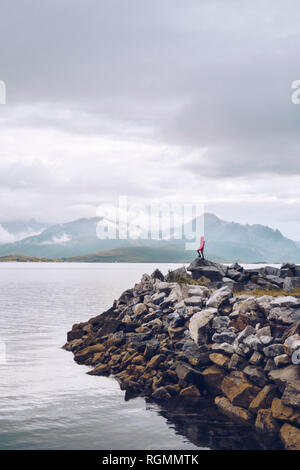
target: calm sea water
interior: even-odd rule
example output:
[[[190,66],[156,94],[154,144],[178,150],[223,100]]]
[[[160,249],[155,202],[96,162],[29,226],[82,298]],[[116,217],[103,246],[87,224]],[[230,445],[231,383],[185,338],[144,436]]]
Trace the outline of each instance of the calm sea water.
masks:
[[[76,322],[84,321],[110,307],[114,299],[140,279],[144,272],[151,273],[157,266],[165,273],[175,265],[127,264],[74,264],[0,263],[0,338],[1,342],[0,369],[0,449],[178,449],[192,449],[196,447],[189,440],[176,432],[174,426],[160,414],[156,406],[147,404],[141,397],[125,403],[123,393],[114,379],[86,376],[87,367],[75,364],[72,353],[60,349],[66,340],[66,334]]]

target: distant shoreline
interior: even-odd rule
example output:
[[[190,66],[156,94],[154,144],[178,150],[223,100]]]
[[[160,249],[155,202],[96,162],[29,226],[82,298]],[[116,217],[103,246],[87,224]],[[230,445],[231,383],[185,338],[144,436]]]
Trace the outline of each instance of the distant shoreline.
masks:
[[[118,263],[170,263],[179,264],[177,263],[185,264],[190,262],[186,259],[169,259],[165,258],[161,259],[145,259],[132,256],[125,259],[121,257],[118,259],[114,259],[114,257],[94,254],[88,255],[81,255],[63,258],[57,258],[39,257],[15,254],[17,255],[6,255],[0,257],[0,262],[21,263],[95,263],[105,263],[109,264]],[[255,265],[268,264],[268,261],[258,261],[254,262],[252,261],[230,260],[224,263],[227,264],[238,262],[244,264],[251,264]],[[282,262],[278,261],[270,264],[282,264]]]

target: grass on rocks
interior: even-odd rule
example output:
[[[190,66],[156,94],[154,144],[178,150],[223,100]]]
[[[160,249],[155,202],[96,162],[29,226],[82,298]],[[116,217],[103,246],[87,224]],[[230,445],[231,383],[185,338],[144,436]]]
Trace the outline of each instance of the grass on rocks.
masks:
[[[235,292],[234,295],[235,296],[245,295],[252,296],[260,297],[266,295],[274,297],[285,296],[289,295],[292,296],[300,296],[300,288],[295,288],[293,291],[289,292],[285,291],[281,289],[280,290],[266,289],[256,289],[252,291],[246,291],[246,290]]]
[[[171,282],[176,282],[180,284],[186,284],[198,286],[209,286],[210,284],[210,280],[204,276],[202,276],[198,279],[196,280],[189,276],[179,275],[181,276],[175,275],[171,272],[173,271],[169,271],[168,276],[168,281]]]

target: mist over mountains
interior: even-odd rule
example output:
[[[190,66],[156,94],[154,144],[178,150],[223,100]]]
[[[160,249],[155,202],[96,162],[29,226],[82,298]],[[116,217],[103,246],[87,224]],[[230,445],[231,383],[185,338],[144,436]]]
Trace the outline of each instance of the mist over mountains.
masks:
[[[134,240],[106,239],[98,239],[96,229],[100,217],[93,218],[83,218],[65,223],[47,226],[32,219],[29,223],[14,221],[1,223],[0,229],[6,236],[0,238],[0,256],[17,254],[38,257],[57,258],[80,257],[79,261],[120,261],[187,262],[195,257],[195,252],[186,251],[184,240],[138,238]],[[239,261],[244,262],[300,262],[300,248],[297,243],[287,238],[279,231],[263,225],[244,225],[234,222],[225,221],[213,214],[208,213],[203,216],[206,242],[206,257],[225,262]]]

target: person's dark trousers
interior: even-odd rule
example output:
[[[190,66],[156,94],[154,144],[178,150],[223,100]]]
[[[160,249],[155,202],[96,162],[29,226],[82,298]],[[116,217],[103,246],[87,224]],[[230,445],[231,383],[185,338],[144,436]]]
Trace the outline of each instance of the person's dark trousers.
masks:
[[[202,251],[198,250],[197,249],[198,254],[198,258],[199,257],[202,259],[204,259],[204,255]]]

